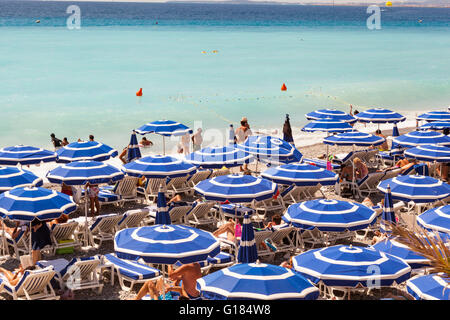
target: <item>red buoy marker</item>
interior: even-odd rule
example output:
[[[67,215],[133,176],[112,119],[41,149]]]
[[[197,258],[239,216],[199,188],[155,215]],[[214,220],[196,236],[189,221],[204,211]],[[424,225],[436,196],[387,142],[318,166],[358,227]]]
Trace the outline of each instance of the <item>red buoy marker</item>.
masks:
[[[142,89],[141,87],[137,93],[136,91],[136,96],[142,96]]]
[[[287,91],[287,88],[284,82],[281,88],[281,91]]]

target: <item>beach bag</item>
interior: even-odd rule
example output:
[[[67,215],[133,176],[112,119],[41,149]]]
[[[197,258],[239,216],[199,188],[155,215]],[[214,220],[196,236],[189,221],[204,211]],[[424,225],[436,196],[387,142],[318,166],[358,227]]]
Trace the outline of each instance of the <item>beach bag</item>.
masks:
[[[66,254],[70,254],[74,253],[74,247],[66,247],[64,248],[60,248],[56,249],[56,254],[61,255]],[[68,243],[72,243],[74,241],[69,239],[70,240],[58,240],[57,242],[60,244]]]

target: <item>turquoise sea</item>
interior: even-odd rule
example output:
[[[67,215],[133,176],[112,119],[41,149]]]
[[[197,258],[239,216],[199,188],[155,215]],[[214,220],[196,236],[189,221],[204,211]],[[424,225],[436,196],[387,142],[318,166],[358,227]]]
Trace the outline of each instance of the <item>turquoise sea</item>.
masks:
[[[169,4],[14,1],[0,1],[0,105],[2,113],[0,131],[0,146],[4,147],[21,143],[51,148],[49,133],[54,132],[59,138],[66,137],[71,141],[94,134],[98,140],[120,149],[128,143],[131,130],[151,121],[163,119],[177,120],[189,126],[225,130],[231,122],[237,125],[242,116],[247,116],[252,128],[281,129],[285,114],[289,112],[294,128],[306,123],[304,114],[318,108],[335,107],[347,111],[350,103],[360,110],[372,106],[381,106],[397,110],[446,110],[450,103],[450,8],[381,8],[381,30],[369,30],[366,25],[367,7],[344,7],[279,5]],[[67,6],[77,4],[81,10],[81,28],[72,30],[67,27]],[[143,97],[135,97],[139,88],[143,88]],[[286,93],[279,90],[284,82],[287,87]],[[159,142],[161,138],[149,136],[151,140]]]

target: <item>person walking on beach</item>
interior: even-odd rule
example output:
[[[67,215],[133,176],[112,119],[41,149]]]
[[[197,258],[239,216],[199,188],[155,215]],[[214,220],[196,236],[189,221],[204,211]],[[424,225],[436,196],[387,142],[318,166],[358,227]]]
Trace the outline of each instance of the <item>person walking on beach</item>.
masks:
[[[100,205],[98,196],[100,191],[98,185],[94,184],[87,183],[86,186],[87,186],[87,190],[90,201],[90,211],[92,215],[92,216],[99,215],[100,213]],[[96,208],[96,213],[95,211]]]
[[[236,143],[241,144],[245,142],[248,137],[248,136],[252,135],[252,131],[251,130],[246,117],[243,117],[240,123],[241,125],[238,129],[237,128],[235,133],[236,139]],[[248,165],[246,162],[244,165],[240,167],[240,170],[246,172],[244,171],[248,171]]]
[[[229,128],[228,143],[229,144],[236,144],[237,142],[235,134],[235,130],[234,129],[233,124],[230,124]]]
[[[201,146],[203,142],[202,133],[202,129],[200,128],[198,128],[196,133],[192,135],[191,140],[192,138],[193,146],[193,152],[197,151],[201,149]]]
[[[62,141],[60,139],[56,138],[56,137],[54,133],[51,133],[50,138],[51,136],[51,140],[55,149],[55,151],[61,149],[63,145],[62,146]]]
[[[283,140],[284,140],[294,146],[295,146],[290,123],[289,114],[286,114],[286,118],[283,127]]]

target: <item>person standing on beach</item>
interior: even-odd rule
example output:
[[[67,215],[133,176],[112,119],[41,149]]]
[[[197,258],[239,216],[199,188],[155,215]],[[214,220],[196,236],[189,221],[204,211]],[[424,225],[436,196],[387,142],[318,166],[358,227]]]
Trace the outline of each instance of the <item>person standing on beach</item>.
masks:
[[[69,144],[67,137],[64,137],[62,143],[62,145],[63,147]]]
[[[89,135],[89,141],[94,141],[94,135]]]
[[[189,133],[184,134],[186,135],[181,136],[180,141],[180,145],[182,149],[182,153],[183,151],[184,155],[186,155],[190,153],[190,137]]]
[[[245,142],[248,137],[248,136],[252,135],[252,132],[249,125],[246,117],[243,117],[241,121],[241,126],[237,129],[236,130],[235,135],[236,139],[236,143],[241,144]],[[240,170],[246,172],[244,171],[248,171],[248,165],[246,162],[244,165],[240,167]]]
[[[201,133],[202,133],[202,129],[200,128],[198,128],[196,133],[192,135],[191,139],[193,143],[193,152],[197,151],[201,149],[201,146],[203,142],[203,139]]]
[[[228,140],[228,144],[235,144],[237,143],[236,139],[235,132],[233,125],[234,124],[230,124],[229,131]]]
[[[62,141],[60,139],[56,138],[56,137],[54,133],[51,133],[50,138],[51,136],[51,140],[55,149],[55,151],[61,149],[63,145],[62,146]]]
[[[283,127],[283,140],[284,140],[294,146],[295,146],[290,123],[289,116],[290,115],[286,114],[286,118]]]

